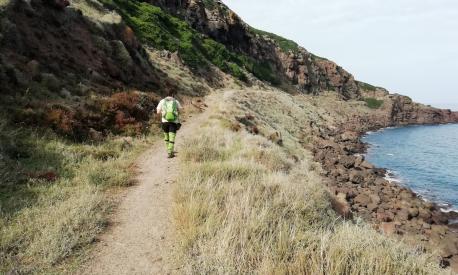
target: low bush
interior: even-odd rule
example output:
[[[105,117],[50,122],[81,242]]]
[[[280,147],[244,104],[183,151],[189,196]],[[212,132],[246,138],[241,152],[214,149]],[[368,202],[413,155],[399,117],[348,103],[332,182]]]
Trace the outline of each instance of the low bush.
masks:
[[[359,87],[364,90],[369,91],[376,91],[377,89],[376,87],[370,84],[364,82],[358,81],[360,82],[357,82]]]
[[[365,98],[364,100],[369,108],[373,109],[377,109],[381,107],[382,106],[384,102],[383,100],[379,100],[375,98]]]
[[[280,48],[285,52],[294,51],[292,52],[297,52],[299,47],[299,45],[295,42],[275,34],[260,30],[250,27],[251,32],[252,32],[261,36],[266,36],[271,39],[275,41]]]
[[[39,126],[52,129],[56,133],[73,141],[83,142],[88,141],[100,141],[110,134],[119,134],[133,136],[138,136],[146,133],[150,130],[148,123],[158,102],[157,98],[152,94],[137,92],[119,92],[107,97],[97,97],[86,101],[85,104],[76,105],[63,103],[56,103],[46,105],[40,102],[35,102],[29,105],[27,109],[15,109],[12,115],[15,122],[34,127]]]

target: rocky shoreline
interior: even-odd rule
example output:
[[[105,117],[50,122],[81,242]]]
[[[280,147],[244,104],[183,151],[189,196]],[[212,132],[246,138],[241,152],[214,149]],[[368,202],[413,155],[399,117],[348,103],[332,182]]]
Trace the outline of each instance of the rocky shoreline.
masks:
[[[333,196],[333,207],[341,215],[346,218],[360,217],[371,224],[377,230],[384,234],[402,238],[409,243],[430,251],[437,251],[441,259],[441,266],[450,267],[458,273],[458,224],[449,223],[458,218],[458,212],[444,212],[438,204],[424,200],[411,190],[385,178],[387,170],[382,168],[378,168],[366,161],[364,155],[369,145],[362,142],[361,138],[368,131],[380,130],[385,127],[376,126],[366,127],[360,124],[351,124],[344,127],[332,130],[321,130],[315,139],[313,148],[314,160],[322,164],[323,175],[327,180],[327,184]]]

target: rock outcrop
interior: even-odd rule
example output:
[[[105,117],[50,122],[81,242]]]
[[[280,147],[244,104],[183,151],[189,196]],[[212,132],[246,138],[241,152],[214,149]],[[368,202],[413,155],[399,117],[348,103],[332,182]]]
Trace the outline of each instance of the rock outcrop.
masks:
[[[340,93],[344,99],[360,98],[360,90],[353,76],[341,67],[330,61],[316,56],[299,46],[295,43],[275,35],[256,30],[247,25],[243,20],[220,1],[186,0],[167,1],[161,0],[148,0],[153,4],[165,9],[179,17],[184,18],[191,26],[233,50],[248,56],[258,61],[259,66],[271,73],[270,83],[278,85],[282,84],[290,86],[299,92],[317,94],[326,90],[334,90]],[[281,43],[288,44],[282,47]]]
[[[398,95],[391,95],[392,100],[393,99],[391,107],[390,118],[392,125],[420,124],[428,124],[449,123],[458,122],[458,112],[453,112],[449,110],[438,109],[413,102],[409,97]]]
[[[85,17],[79,10],[66,8],[68,1],[33,0],[27,1],[13,0],[3,13],[0,28],[3,34],[0,45],[1,52],[0,59],[7,66],[13,66],[24,76],[20,83],[29,86],[42,78],[40,73],[51,73],[64,82],[90,82],[105,87],[119,88],[127,85],[142,88],[158,89],[161,81],[157,73],[148,61],[148,56],[140,46],[130,28],[118,18],[103,25],[96,25]],[[27,72],[32,72],[28,76]]]

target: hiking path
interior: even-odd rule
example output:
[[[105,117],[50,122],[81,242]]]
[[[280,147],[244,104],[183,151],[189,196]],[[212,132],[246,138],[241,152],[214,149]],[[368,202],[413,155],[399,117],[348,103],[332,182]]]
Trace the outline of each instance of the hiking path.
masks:
[[[90,260],[83,269],[82,274],[174,274],[179,273],[179,268],[173,260],[174,236],[173,215],[172,211],[173,203],[173,186],[179,173],[179,151],[183,144],[183,138],[192,135],[193,131],[198,128],[202,121],[204,113],[200,113],[188,118],[177,135],[177,145],[178,157],[167,160],[165,144],[162,140],[157,142],[139,158],[136,164],[138,168],[137,178],[137,184],[126,191],[122,197],[119,205],[110,219],[111,226],[99,237],[99,241],[92,252]]]

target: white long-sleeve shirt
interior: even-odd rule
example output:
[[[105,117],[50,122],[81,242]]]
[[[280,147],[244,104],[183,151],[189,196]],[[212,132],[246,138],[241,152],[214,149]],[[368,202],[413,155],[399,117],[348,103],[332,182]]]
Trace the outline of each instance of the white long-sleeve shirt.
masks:
[[[161,114],[161,118],[162,122],[169,122],[164,118],[166,110],[163,107],[165,101],[175,101],[177,105],[177,109],[179,112],[182,108],[182,107],[179,101],[172,97],[166,97],[160,101],[156,109],[158,114]],[[179,114],[174,122],[173,120],[174,123],[180,123]]]

